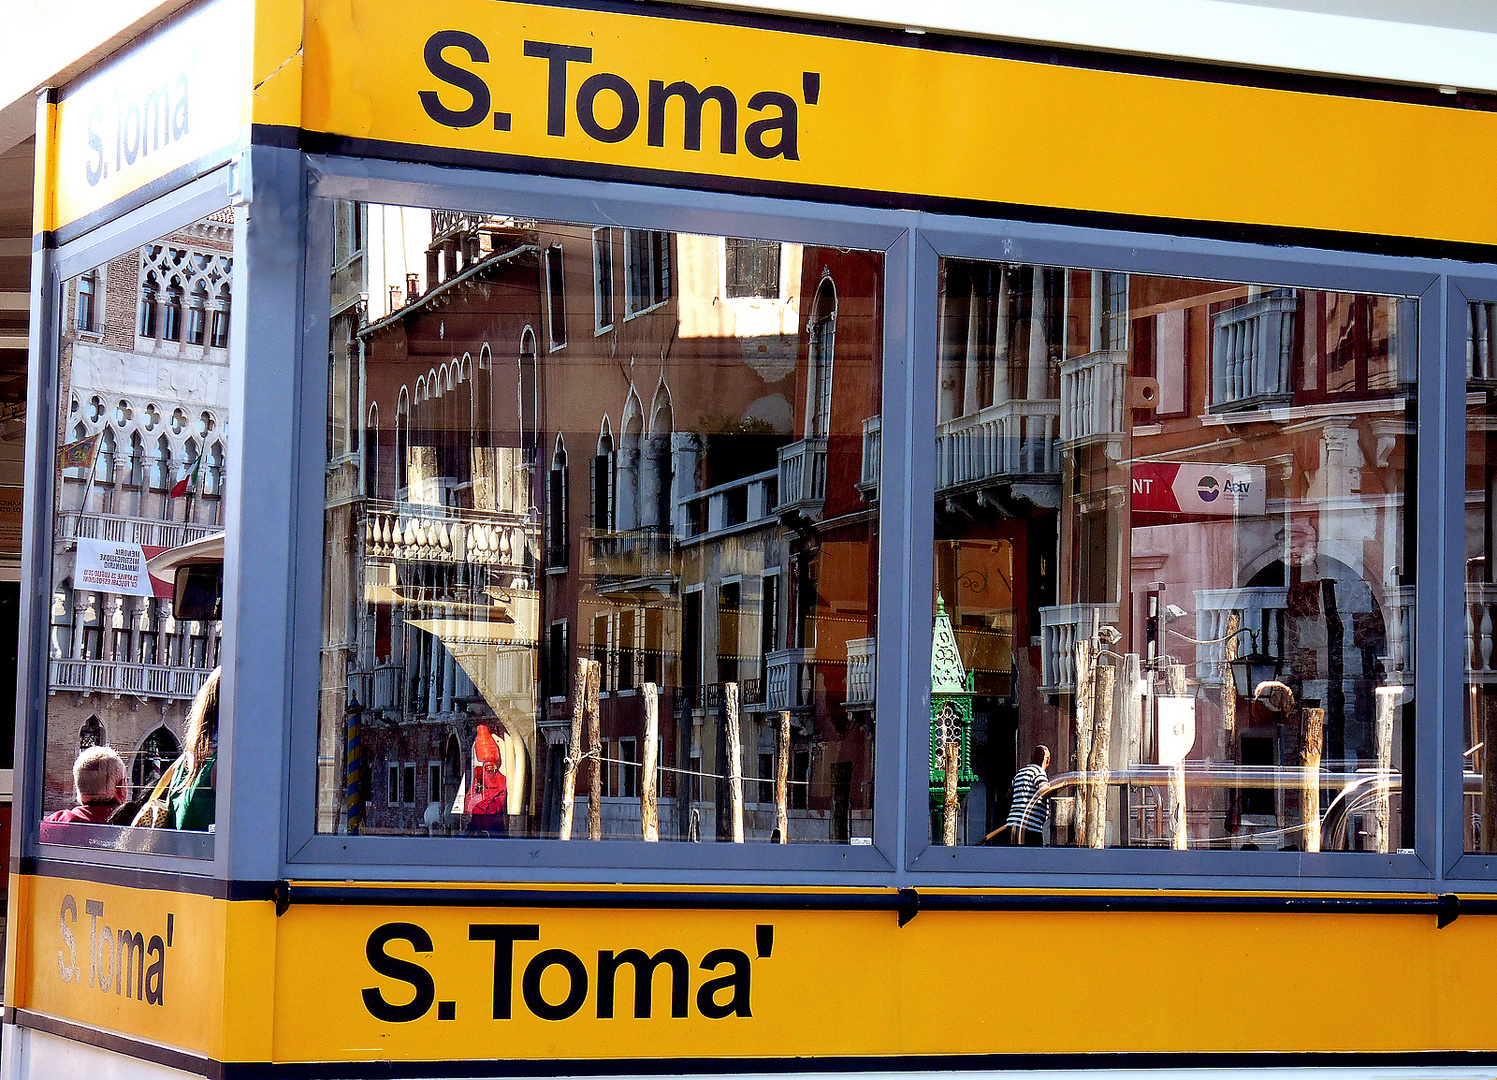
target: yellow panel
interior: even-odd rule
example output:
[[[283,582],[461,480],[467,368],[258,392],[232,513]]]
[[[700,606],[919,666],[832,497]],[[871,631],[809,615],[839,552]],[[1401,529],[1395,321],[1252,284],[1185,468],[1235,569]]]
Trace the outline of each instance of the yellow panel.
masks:
[[[1497,203],[1477,198],[1497,165],[1497,114],[1475,111],[1040,64],[909,47],[667,18],[481,0],[427,0],[421,4],[308,0],[301,113],[285,95],[256,102],[255,120],[355,139],[710,176],[1129,214],[1497,243]],[[682,100],[670,98],[651,146],[651,81],[721,88],[737,115],[725,135],[717,102],[703,106],[701,149],[686,150]],[[592,50],[586,61],[527,54],[558,47]],[[566,83],[554,116],[547,88]],[[433,52],[439,79],[422,56],[439,32]],[[639,112],[632,124],[622,109],[626,99]]]
[[[525,910],[294,905],[278,925],[274,1059],[278,1061],[501,1058],[511,1059],[1032,1053],[1497,1049],[1497,1035],[1477,986],[1482,960],[1497,943],[1497,921],[1469,917],[1437,932],[1433,917],[1334,915],[923,913],[901,930],[893,913]],[[685,1016],[671,1017],[673,974],[667,962],[655,974],[651,1017],[637,1016],[632,966],[610,979],[600,973],[600,952],[679,950],[686,962]],[[510,1019],[494,1019],[496,950],[492,925],[524,928],[498,996]],[[721,989],[714,1002],[729,1015],[704,1015],[703,983],[735,973],[734,958],[745,972],[742,990]],[[1222,1011],[1198,1003],[1252,1002],[1268,1018],[1262,1023],[1224,1023]],[[367,959],[371,934],[394,923],[391,938],[374,950],[397,960],[381,975]],[[376,1008],[416,1005],[409,1019],[375,1019],[365,998],[372,993]],[[600,1017],[600,988],[613,985],[613,1017]],[[768,955],[761,955],[760,925],[774,927]],[[1125,985],[1146,996],[1133,1009]],[[1092,1022],[1106,1015],[1126,1015],[1126,1022]],[[1368,971],[1375,971],[1376,992],[1369,997]]]
[[[1497,920],[1468,916],[1439,931],[1428,915],[1131,913],[923,913],[901,929],[893,912],[610,910],[294,904],[278,919],[270,902],[238,902],[50,878],[12,877],[10,1005],[232,1063],[378,1060],[721,1058],[978,1054],[1497,1051],[1485,997],[1475,990],[1497,945]],[[1269,1021],[1227,1024],[1202,1002],[1252,1002]],[[115,978],[121,931],[140,934],[144,971],[131,959],[129,984]],[[635,960],[658,959],[648,1010],[636,1000]],[[1123,986],[1139,987],[1151,1005],[1126,1011],[1127,1023],[1089,1022],[1125,1007]]]
[[[249,0],[215,0],[124,52],[68,90],[57,106],[55,157],[47,174],[53,185],[55,206],[43,220],[50,229],[71,223],[183,167],[224,161],[249,117],[250,31]]]
[[[21,969],[8,1004],[186,1050],[222,1057],[223,1043],[227,903],[196,895],[147,891],[65,879],[11,877],[11,888],[26,897],[19,923],[11,932]]]

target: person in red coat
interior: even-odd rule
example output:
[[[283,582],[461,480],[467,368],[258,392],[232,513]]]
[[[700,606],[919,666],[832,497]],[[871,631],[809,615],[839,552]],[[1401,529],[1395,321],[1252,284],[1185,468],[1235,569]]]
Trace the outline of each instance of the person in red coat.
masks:
[[[82,751],[74,763],[73,772],[78,805],[46,815],[45,822],[106,824],[113,813],[128,799],[128,788],[123,760],[115,750],[106,746],[94,746]]]

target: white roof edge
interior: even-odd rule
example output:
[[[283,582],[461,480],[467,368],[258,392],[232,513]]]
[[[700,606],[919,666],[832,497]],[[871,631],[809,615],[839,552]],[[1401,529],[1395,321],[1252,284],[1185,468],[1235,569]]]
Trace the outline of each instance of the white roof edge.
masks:
[[[1472,7],[1466,25],[1451,25],[1450,7],[1442,9],[1445,25],[1420,20],[1419,5],[1398,5],[1399,18],[1381,17],[1395,8],[1385,3],[1344,4],[1370,13],[1355,15],[1228,0],[1073,0],[925,0],[801,0],[793,5],[749,0],[697,0],[709,6],[968,35],[1161,57],[1175,57],[1246,67],[1328,75],[1429,87],[1451,86],[1465,90],[1497,91],[1497,33],[1491,29],[1493,12]]]

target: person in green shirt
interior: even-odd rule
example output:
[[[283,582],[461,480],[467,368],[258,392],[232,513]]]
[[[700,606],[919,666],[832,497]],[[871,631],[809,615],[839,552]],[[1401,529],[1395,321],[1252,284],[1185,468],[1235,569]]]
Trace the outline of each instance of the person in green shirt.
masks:
[[[206,831],[214,824],[216,812],[216,766],[221,668],[215,668],[195,697],[189,712],[184,748],[166,795],[169,826],[180,830]]]

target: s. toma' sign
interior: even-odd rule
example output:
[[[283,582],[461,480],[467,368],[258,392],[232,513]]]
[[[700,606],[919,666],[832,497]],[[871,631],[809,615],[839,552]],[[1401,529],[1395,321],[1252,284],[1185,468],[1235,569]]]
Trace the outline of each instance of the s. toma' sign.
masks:
[[[484,72],[493,64],[524,72],[545,90],[547,136],[563,138],[572,123],[597,143],[614,144],[641,136],[647,146],[665,148],[668,139],[690,151],[703,150],[705,125],[715,120],[717,132],[704,144],[711,150],[728,156],[738,153],[740,143],[752,157],[799,160],[800,108],[817,104],[821,90],[819,73],[803,72],[800,87],[730,87],[718,84],[698,85],[667,73],[635,83],[600,63],[591,47],[571,43],[526,39],[509,40],[492,52],[484,39],[463,30],[445,29],[432,34],[425,42],[422,60],[436,83],[418,94],[423,109],[434,122],[454,129],[491,125],[495,132],[510,132],[515,122],[511,111],[494,111],[493,93]]]

